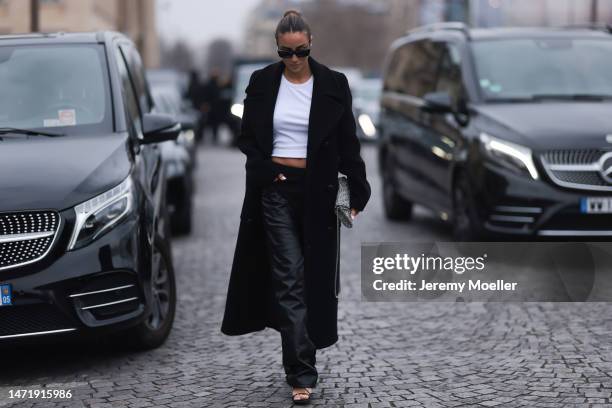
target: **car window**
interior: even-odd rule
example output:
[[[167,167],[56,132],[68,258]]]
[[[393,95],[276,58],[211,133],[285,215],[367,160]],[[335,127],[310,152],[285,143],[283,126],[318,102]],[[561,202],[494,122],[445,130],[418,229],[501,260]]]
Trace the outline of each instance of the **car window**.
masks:
[[[439,68],[439,71],[435,90],[439,92],[447,92],[453,101],[457,101],[465,97],[465,89],[463,85],[461,62],[461,56],[459,50],[455,44],[447,43],[443,46],[444,49]]]
[[[140,108],[142,113],[147,113],[152,111],[152,99],[150,96],[150,92],[146,78],[146,73],[140,57],[137,51],[131,46],[125,45],[121,45],[121,49],[124,55],[130,75],[133,81],[134,88]]]
[[[94,44],[0,46],[0,127],[33,128],[31,129],[57,127],[59,131],[66,133],[87,133],[91,131],[112,131],[112,116],[108,75],[105,61],[106,57],[103,46]]]
[[[535,95],[612,95],[612,39],[574,38],[522,38],[520,39],[483,40],[473,42],[474,58],[479,86],[487,100],[514,98],[529,98]]]
[[[155,91],[155,88],[153,91],[153,96],[155,103],[155,111],[161,113],[175,115],[177,115],[179,112],[173,99],[171,95],[162,91]]]
[[[396,49],[390,59],[383,85],[384,91],[397,92],[404,92],[405,88],[402,82],[402,71],[405,70],[406,62],[411,58],[410,53],[412,49],[412,44],[405,44]]]
[[[385,80],[385,90],[395,91],[419,98],[423,97],[425,94],[434,90],[438,63],[443,52],[443,48],[439,43],[435,43],[429,40],[419,40],[404,45],[399,48],[391,61],[387,77]]]
[[[115,55],[121,80],[121,84],[122,94],[128,117],[128,124],[131,128],[130,130],[138,136],[142,135],[142,128],[140,112],[137,99],[127,66],[122,53],[118,48],[115,48]]]

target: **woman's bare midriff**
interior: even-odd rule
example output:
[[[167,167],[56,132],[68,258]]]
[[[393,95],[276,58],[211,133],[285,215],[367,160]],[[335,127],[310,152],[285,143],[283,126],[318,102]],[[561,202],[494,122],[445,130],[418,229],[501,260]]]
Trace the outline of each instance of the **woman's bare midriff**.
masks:
[[[271,159],[272,161],[286,166],[304,168],[306,167],[306,158],[296,158],[282,157],[272,156]]]

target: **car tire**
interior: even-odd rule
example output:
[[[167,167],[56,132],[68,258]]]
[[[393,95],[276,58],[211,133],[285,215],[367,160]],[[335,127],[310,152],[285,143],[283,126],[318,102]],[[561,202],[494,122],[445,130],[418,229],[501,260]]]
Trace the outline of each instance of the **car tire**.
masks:
[[[456,241],[477,241],[483,238],[484,235],[482,226],[478,218],[474,203],[472,192],[468,180],[464,175],[460,174],[455,181],[453,188],[453,235]]]
[[[153,261],[151,275],[151,291],[152,303],[149,314],[140,324],[121,333],[122,340],[131,348],[139,350],[147,350],[159,347],[165,342],[172,328],[176,309],[176,290],[175,275],[168,243],[158,235],[154,241],[153,248]]]
[[[170,214],[167,200],[163,203],[160,217],[163,221],[163,228],[157,230],[161,233],[163,230],[163,237],[159,237],[167,242],[167,246],[170,256],[171,260],[173,260],[173,250],[171,241],[172,235],[172,219]]]
[[[193,212],[193,208],[192,203],[190,197],[186,197],[183,205],[177,208],[172,221],[173,231],[175,235],[187,235],[191,233],[192,228]]]
[[[413,203],[407,200],[406,200],[397,193],[393,173],[392,163],[387,163],[383,167],[383,201],[385,214],[388,219],[393,220],[407,220],[411,219],[413,210]]]

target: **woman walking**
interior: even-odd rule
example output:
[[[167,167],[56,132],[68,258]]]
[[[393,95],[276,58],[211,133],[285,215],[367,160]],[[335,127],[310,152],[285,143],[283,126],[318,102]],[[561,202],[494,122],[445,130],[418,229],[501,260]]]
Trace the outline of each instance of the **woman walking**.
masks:
[[[221,331],[228,335],[240,335],[271,327],[281,333],[282,359],[287,383],[293,387],[292,398],[295,403],[307,403],[318,379],[315,351],[337,343],[337,311],[340,286],[337,231],[338,225],[334,207],[338,186],[338,171],[347,176],[350,192],[350,205],[353,218],[365,208],[371,193],[356,131],[351,94],[346,76],[330,69],[309,56],[312,39],[311,29],[298,11],[288,10],[278,24],[275,35],[280,61],[253,72],[247,88],[238,147],[246,156],[246,188]]]

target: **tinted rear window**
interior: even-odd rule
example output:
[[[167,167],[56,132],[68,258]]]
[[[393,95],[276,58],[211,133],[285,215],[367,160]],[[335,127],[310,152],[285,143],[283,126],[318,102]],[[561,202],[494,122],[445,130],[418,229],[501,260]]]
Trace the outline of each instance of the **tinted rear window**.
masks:
[[[437,43],[427,40],[421,40],[412,42],[403,45],[396,50],[390,62],[384,83],[384,90],[401,93],[416,97],[423,97],[426,93],[434,91],[437,69],[441,57],[444,50],[443,44]]]

